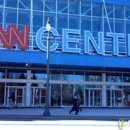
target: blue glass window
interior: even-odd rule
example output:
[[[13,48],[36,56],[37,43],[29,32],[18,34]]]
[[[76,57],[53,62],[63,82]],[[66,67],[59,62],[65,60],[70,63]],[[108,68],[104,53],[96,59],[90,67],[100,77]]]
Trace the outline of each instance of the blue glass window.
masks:
[[[130,8],[128,7],[126,7],[125,14],[125,18],[128,20],[130,20]]]
[[[0,6],[3,6],[4,2],[4,0],[0,0]]]
[[[124,33],[124,20],[115,20],[115,32],[118,33]]]
[[[82,1],[81,2],[81,14],[84,15],[91,15],[91,3],[86,2]]]
[[[19,0],[19,8],[26,9],[30,9],[31,5],[31,0]],[[17,1],[18,0],[16,0],[16,1]]]
[[[80,21],[79,19],[80,17],[72,15],[70,15],[69,20],[69,28],[72,29],[79,29]]]
[[[115,18],[125,19],[124,18],[124,6],[115,6]]]
[[[28,25],[29,27],[30,23],[30,11],[26,11],[20,10],[18,12],[18,23],[20,28],[22,27],[20,26]]]
[[[6,0],[6,6],[8,7],[12,7],[17,8],[17,4],[18,0]]]
[[[43,1],[41,0],[33,0],[33,10],[38,10],[43,11]]]
[[[95,4],[95,2],[92,6],[92,14],[93,16],[97,16],[101,17],[102,13],[102,4]]]
[[[17,22],[17,10],[15,9],[6,9],[5,12],[6,18],[6,22],[7,26],[9,24],[16,24]]]
[[[57,12],[62,13],[68,13],[68,1],[67,0],[61,1],[62,0],[57,0]]]
[[[113,18],[114,10],[112,5],[106,5],[106,11],[104,7],[104,14],[105,18],[107,15],[109,18]],[[106,13],[107,13],[107,14],[106,15]]]
[[[58,17],[57,20],[57,26],[59,34],[62,34],[62,29],[64,28],[68,28],[68,16],[65,14],[58,14],[57,17]]]
[[[114,75],[107,75],[106,77],[106,81],[109,82],[122,82],[122,75],[116,75],[118,76]]]
[[[42,26],[43,28],[43,12],[39,12],[35,11],[33,13],[33,32],[37,32]]]
[[[56,0],[50,0],[52,1],[48,0],[44,0],[46,1],[42,0],[43,3],[45,7],[45,11],[54,12],[56,12]]]
[[[80,10],[79,11],[80,8],[79,7],[80,5],[78,1],[77,2],[71,1],[70,0],[69,7],[69,14],[79,14]]]
[[[3,10],[4,9],[0,8],[0,27],[2,25],[3,17]]]

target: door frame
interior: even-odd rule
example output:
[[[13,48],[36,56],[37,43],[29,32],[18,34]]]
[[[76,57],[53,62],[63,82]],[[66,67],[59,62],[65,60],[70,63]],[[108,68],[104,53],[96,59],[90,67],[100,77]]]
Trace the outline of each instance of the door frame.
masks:
[[[21,107],[24,107],[25,105],[25,97],[26,97],[25,93],[26,95],[25,88],[26,90],[25,86],[5,86],[4,99],[4,106],[9,107],[9,99],[10,89],[15,89],[15,95],[16,101],[15,99],[15,104],[17,104],[17,89],[22,89],[22,103]]]

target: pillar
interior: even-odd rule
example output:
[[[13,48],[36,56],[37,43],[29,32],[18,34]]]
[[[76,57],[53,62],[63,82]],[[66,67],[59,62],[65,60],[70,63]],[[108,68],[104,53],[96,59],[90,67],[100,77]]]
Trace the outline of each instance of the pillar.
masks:
[[[102,85],[102,107],[106,107],[106,85]],[[102,82],[106,82],[106,73],[102,73]]]
[[[25,98],[26,101],[26,107],[30,107],[31,105],[31,83],[27,82],[26,87],[26,91],[25,89],[26,93],[26,97],[25,95],[26,99]],[[30,80],[31,78],[31,70],[27,70],[27,79]]]

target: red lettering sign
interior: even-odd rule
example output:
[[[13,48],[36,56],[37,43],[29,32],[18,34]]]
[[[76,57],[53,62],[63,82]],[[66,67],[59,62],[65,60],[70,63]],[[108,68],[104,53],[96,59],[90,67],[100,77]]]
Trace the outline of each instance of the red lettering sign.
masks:
[[[7,28],[7,32],[6,34],[0,25],[0,40],[3,44],[5,48],[9,49],[13,48],[14,44],[14,41],[16,41],[20,48],[20,49],[25,50],[28,48],[29,31],[29,27],[27,26],[22,26],[22,33],[19,32],[17,28],[13,25],[9,25]]]

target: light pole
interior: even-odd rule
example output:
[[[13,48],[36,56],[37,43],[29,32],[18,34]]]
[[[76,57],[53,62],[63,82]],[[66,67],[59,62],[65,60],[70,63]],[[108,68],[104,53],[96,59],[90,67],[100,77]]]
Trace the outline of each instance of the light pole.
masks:
[[[48,18],[46,26],[47,32],[48,30],[47,43],[47,63],[46,74],[47,72],[46,77],[46,94],[45,103],[45,107],[44,116],[50,116],[49,105],[49,77],[50,79],[49,72],[49,68],[50,54],[50,31],[51,27],[49,18]]]

